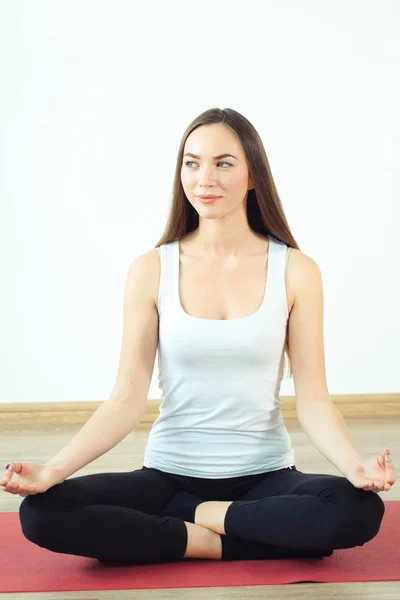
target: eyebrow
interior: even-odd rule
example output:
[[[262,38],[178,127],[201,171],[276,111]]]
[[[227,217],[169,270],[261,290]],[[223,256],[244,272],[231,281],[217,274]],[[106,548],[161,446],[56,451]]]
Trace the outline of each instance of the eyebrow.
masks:
[[[230,157],[234,158],[238,160],[237,157],[227,153],[226,153],[213,157],[215,159],[220,159],[226,157]],[[183,158],[186,156],[190,156],[199,160],[200,156],[190,153],[186,153]]]

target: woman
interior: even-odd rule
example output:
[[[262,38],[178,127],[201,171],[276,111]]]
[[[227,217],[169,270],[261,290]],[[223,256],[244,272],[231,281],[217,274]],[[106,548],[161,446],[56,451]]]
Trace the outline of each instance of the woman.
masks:
[[[247,119],[231,109],[210,109],[194,120],[184,133],[178,155],[171,213],[165,234],[154,249],[135,259],[128,270],[124,295],[124,333],[115,390],[66,447],[44,465],[18,461],[8,466],[1,484],[4,490],[25,497],[19,508],[22,531],[29,541],[53,551],[96,558],[103,562],[142,563],[175,561],[187,558],[238,559],[330,556],[335,549],[363,545],[378,534],[385,506],[377,492],[390,490],[396,478],[389,450],[366,460],[354,448],[344,421],[329,395],[326,384],[322,326],[323,308],[321,272],[316,262],[300,251],[290,231],[259,135]],[[132,472],[96,474],[66,479],[72,474],[112,448],[138,424],[144,413],[158,344],[159,348],[159,381],[163,396],[160,414],[150,430],[142,468]],[[343,475],[309,474],[297,470],[289,436],[281,416],[279,394],[285,351],[292,364],[299,422],[319,449]]]

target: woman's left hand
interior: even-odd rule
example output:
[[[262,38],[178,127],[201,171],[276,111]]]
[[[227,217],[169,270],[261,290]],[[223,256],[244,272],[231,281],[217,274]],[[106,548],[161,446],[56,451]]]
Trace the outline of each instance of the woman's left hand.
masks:
[[[393,463],[392,463],[389,450],[384,450],[379,456],[375,456],[362,462],[353,469],[346,477],[356,488],[361,488],[367,491],[379,492],[380,491],[389,491],[396,481],[396,476]]]

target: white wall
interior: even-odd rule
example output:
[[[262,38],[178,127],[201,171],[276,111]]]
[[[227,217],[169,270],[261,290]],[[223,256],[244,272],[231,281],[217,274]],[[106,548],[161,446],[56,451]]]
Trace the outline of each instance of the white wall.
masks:
[[[331,394],[397,392],[400,386],[399,351],[399,206],[400,128],[399,124],[400,4],[394,0],[232,1],[222,2],[79,0],[8,2],[0,3],[1,133],[1,362],[0,403],[106,400],[115,384],[122,334],[122,296],[127,269],[134,257],[154,247],[164,229],[169,209],[178,144],[188,123],[208,107],[230,107],[244,114],[260,132],[292,232],[303,251],[317,261],[323,273],[325,301],[324,327],[328,385]],[[157,357],[149,397],[159,399]],[[293,380],[282,382],[281,394],[294,394]]]

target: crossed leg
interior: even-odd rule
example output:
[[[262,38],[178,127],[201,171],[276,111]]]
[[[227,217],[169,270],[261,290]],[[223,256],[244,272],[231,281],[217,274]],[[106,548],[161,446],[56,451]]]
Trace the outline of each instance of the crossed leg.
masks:
[[[193,522],[223,535],[232,535],[240,538],[277,546],[302,550],[324,550],[355,547],[366,543],[378,533],[385,509],[383,501],[378,494],[356,488],[344,477],[334,475],[316,474],[309,474],[294,470],[287,470],[268,475],[239,498],[230,502],[209,501],[198,504]]]

